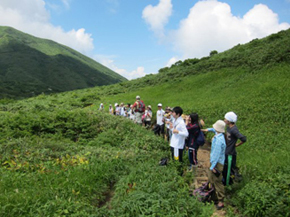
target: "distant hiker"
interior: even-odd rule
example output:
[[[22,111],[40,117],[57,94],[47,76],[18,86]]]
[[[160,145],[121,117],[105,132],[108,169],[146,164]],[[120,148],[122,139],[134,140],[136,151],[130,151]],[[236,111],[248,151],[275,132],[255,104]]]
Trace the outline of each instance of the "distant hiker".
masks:
[[[121,103],[120,106],[120,110],[119,108],[120,112],[120,116],[125,116],[126,115],[125,110],[126,112],[124,105],[124,103]]]
[[[115,115],[118,116],[120,115],[120,108],[118,103],[115,103]]]
[[[195,167],[198,165],[197,154],[197,153],[199,146],[196,141],[200,131],[199,118],[198,114],[197,113],[193,113],[186,117],[186,126],[189,134],[186,145],[186,150],[188,150],[188,153],[190,165],[189,169],[190,171]]]
[[[236,148],[246,142],[247,139],[246,136],[242,135],[239,131],[236,125],[237,119],[237,115],[233,112],[229,112],[225,114],[224,120],[227,126],[227,130],[226,134],[227,144],[225,155],[225,161],[223,174],[224,180],[224,184],[228,185],[232,182],[232,178],[236,178],[235,179],[239,177],[239,174],[236,165],[237,155]],[[239,144],[237,141],[240,140]]]
[[[144,124],[146,128],[149,128],[151,125],[152,111],[151,107],[152,106],[148,105],[146,110],[145,111]]]
[[[156,106],[158,106],[158,109],[156,115],[156,125],[157,125],[156,127],[157,131],[156,129],[155,134],[161,135],[160,134],[164,137],[164,116],[165,112],[162,108],[162,104],[160,103]]]
[[[185,139],[188,135],[188,131],[186,128],[185,122],[184,121],[181,116],[183,113],[183,111],[181,107],[174,107],[173,110],[172,115],[174,119],[174,121],[171,125],[170,123],[170,128],[172,132],[171,140],[170,141],[170,145],[171,149],[172,159],[179,160],[179,162],[182,162]]]
[[[109,106],[109,114],[113,114],[112,115],[114,114],[114,110],[111,104]]]
[[[172,109],[170,107],[166,107],[165,114],[164,113],[164,118],[166,133],[165,131],[167,141],[169,142],[171,137],[172,133],[169,127],[170,127],[170,124],[173,123],[174,119],[172,115]]]
[[[225,134],[225,127],[226,125],[224,121],[220,120],[218,120],[214,125],[213,123],[213,128],[216,134],[215,135],[212,139],[211,151],[210,156],[210,168],[208,172],[207,171],[208,176],[208,180],[213,186],[215,190],[213,194],[212,198],[216,203],[217,201],[217,209],[220,209],[224,207],[224,203],[223,202],[225,195],[225,191],[224,186],[222,182],[222,173],[224,165],[226,144],[225,137],[224,132]]]
[[[129,118],[130,118],[131,106],[131,105],[129,102],[126,107],[126,117]]]
[[[135,119],[136,123],[142,125],[142,116],[145,111],[145,106],[144,102],[140,99],[140,96],[136,96],[136,100],[134,104],[133,105],[134,110],[135,114]]]
[[[101,103],[99,109],[101,111],[105,110],[104,109],[104,107],[103,103]]]
[[[135,122],[135,113],[133,107],[133,105],[130,106],[129,114],[129,118],[134,122]]]

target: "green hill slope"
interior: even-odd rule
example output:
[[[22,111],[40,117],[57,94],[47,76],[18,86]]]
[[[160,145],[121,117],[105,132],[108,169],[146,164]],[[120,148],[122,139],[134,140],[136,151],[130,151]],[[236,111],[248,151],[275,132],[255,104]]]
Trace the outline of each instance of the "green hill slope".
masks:
[[[9,27],[0,27],[0,82],[1,90],[0,98],[17,98],[28,97],[44,93],[53,93],[104,85],[113,84],[127,80],[116,73],[93,60],[65,46],[61,45],[49,40],[40,39],[21,32]]]
[[[77,216],[139,216],[143,215],[170,216],[212,216],[214,206],[200,204],[194,198],[189,196],[189,184],[195,174],[186,173],[180,177],[180,171],[187,168],[187,154],[182,168],[175,162],[170,161],[167,167],[157,166],[160,158],[171,155],[168,145],[158,137],[127,120],[97,111],[99,103],[104,103],[106,112],[109,104],[117,102],[133,103],[136,95],[140,95],[146,105],[151,105],[156,116],[157,104],[161,102],[165,106],[181,106],[186,113],[197,112],[205,121],[207,127],[211,127],[216,120],[223,119],[225,112],[233,111],[238,114],[238,126],[241,132],[247,136],[247,142],[238,148],[237,164],[243,177],[243,181],[227,188],[226,209],[228,216],[285,216],[289,215],[290,169],[290,137],[289,133],[290,115],[289,101],[290,97],[289,61],[290,29],[259,40],[255,40],[247,44],[237,46],[225,52],[208,57],[180,62],[167,69],[161,69],[159,74],[112,85],[68,92],[48,96],[44,95],[24,100],[0,103],[0,138],[1,175],[0,186],[6,189],[0,193],[1,216],[27,215],[49,216],[55,214]],[[209,142],[213,135],[207,134]]]

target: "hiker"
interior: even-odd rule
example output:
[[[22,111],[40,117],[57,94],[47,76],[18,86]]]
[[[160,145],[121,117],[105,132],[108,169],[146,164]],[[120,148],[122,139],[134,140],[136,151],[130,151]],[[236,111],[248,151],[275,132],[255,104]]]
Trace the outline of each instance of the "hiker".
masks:
[[[124,105],[124,103],[121,103],[120,106],[120,116],[125,116],[125,110],[126,112]]]
[[[236,166],[236,162],[237,156],[236,148],[246,142],[246,136],[242,135],[239,131],[236,125],[237,119],[237,115],[233,112],[229,112],[225,114],[224,121],[225,122],[227,126],[226,133],[227,145],[225,155],[225,161],[223,175],[223,180],[225,185],[227,185],[231,184],[233,180],[230,178],[238,179],[239,175],[238,170]],[[237,141],[240,140],[239,144]]]
[[[163,109],[162,108],[162,104],[160,103],[156,106],[158,106],[158,109],[156,115],[156,125],[157,125],[156,127],[157,131],[156,129],[155,134],[158,134],[160,137],[160,133],[164,138],[164,115],[165,113]]]
[[[188,131],[187,131],[185,123],[181,116],[183,113],[183,111],[181,107],[174,107],[172,113],[173,119],[174,117],[174,122],[170,124],[170,128],[172,132],[171,140],[170,141],[170,145],[171,149],[172,159],[179,160],[179,162],[182,162],[185,139],[188,135]]]
[[[109,114],[113,115],[114,114],[114,110],[111,104],[109,106]]]
[[[188,150],[189,161],[190,163],[189,171],[192,171],[193,167],[195,167],[198,165],[197,156],[197,152],[199,147],[196,141],[197,138],[199,134],[201,128],[199,124],[199,117],[197,113],[193,113],[186,117],[186,126],[189,134],[186,145],[186,150]]]
[[[99,109],[99,111],[103,111],[104,110],[104,106],[103,103],[101,103]]]
[[[138,124],[142,125],[142,116],[145,111],[145,106],[144,102],[140,99],[140,96],[136,96],[136,100],[134,104],[133,103],[133,107],[135,114],[135,122]]]
[[[132,106],[131,104],[130,109],[128,113],[130,121],[131,119],[135,124],[135,115],[133,107],[133,104]]]
[[[131,109],[131,105],[129,102],[126,107],[126,117],[129,118],[130,118]]]
[[[149,106],[148,104],[146,111],[145,110],[144,125],[147,129],[148,128],[151,126],[152,111],[150,104]]]
[[[170,140],[172,133],[169,127],[170,127],[170,124],[173,123],[174,119],[172,115],[172,109],[170,107],[166,107],[165,113],[164,116],[164,120],[166,128],[166,133],[165,131],[166,137],[168,142],[170,142]]]
[[[118,103],[115,103],[115,115],[118,116],[120,115],[120,108]]]
[[[217,204],[216,206],[218,210],[223,208],[224,206],[223,200],[224,200],[225,195],[225,191],[224,186],[222,180],[222,173],[224,165],[225,157],[226,142],[224,132],[225,134],[225,127],[226,125],[224,121],[220,120],[217,120],[214,125],[213,123],[213,128],[209,128],[208,131],[212,131],[215,132],[215,136],[212,139],[211,151],[210,156],[210,168],[208,172],[207,170],[208,179],[209,183],[213,186],[215,190],[213,194],[212,198]]]

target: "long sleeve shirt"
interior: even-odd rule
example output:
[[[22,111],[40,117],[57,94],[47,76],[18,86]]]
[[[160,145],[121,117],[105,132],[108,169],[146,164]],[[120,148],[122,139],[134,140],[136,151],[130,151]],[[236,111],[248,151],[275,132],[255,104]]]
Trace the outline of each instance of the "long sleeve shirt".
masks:
[[[225,156],[226,144],[224,136],[224,134],[220,133],[218,134],[217,134],[213,137],[211,149],[210,158],[210,163],[211,165],[210,170],[213,170],[216,166],[217,163],[219,163],[223,165],[225,160]]]
[[[242,142],[246,142],[247,139],[246,136],[242,135],[239,131],[236,125],[232,127],[233,128],[227,127],[227,134],[226,132],[228,144],[226,150],[226,155],[237,155],[236,148],[236,143],[238,139],[242,141]]]
[[[185,122],[184,121],[182,118],[183,117],[180,117],[176,119],[175,120],[173,123],[173,128],[171,130],[172,132],[175,128],[176,129],[180,132],[176,133],[172,133],[171,139],[170,142],[170,146],[174,148],[182,149],[184,148],[185,140],[185,139],[188,135],[188,133]]]
[[[196,138],[197,138],[200,131],[200,127],[196,123],[194,124],[190,123],[186,126],[189,134],[186,146],[190,148],[193,148],[197,150],[198,149],[198,145],[195,142]]]

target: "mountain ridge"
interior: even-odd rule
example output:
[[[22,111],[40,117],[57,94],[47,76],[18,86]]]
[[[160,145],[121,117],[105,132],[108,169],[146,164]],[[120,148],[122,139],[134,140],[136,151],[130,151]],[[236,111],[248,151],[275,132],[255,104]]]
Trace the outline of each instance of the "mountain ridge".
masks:
[[[38,38],[9,27],[0,27],[0,77],[1,91],[0,98],[24,98],[29,97],[43,93],[53,93],[106,85],[112,84],[127,80],[123,77],[97,62],[68,47],[50,40]]]

